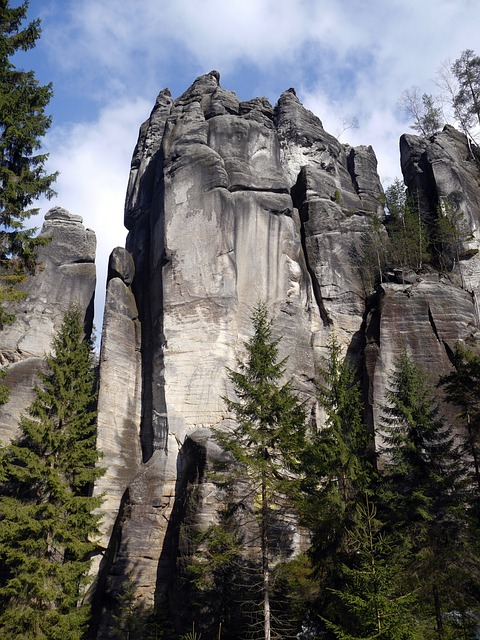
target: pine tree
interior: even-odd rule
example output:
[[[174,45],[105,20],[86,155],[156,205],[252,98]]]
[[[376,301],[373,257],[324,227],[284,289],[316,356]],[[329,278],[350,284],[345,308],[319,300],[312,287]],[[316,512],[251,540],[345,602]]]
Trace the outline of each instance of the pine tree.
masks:
[[[453,105],[456,117],[459,121],[465,133],[469,134],[473,127],[480,125],[480,57],[475,55],[473,50],[468,49],[463,51],[461,55],[453,64],[451,69],[458,83],[458,90],[453,99]]]
[[[36,209],[29,208],[34,200],[43,195],[49,198],[54,194],[51,187],[57,174],[47,174],[45,170],[47,154],[38,153],[40,142],[51,124],[51,118],[43,113],[52,96],[52,85],[40,86],[33,71],[18,70],[10,60],[15,53],[32,49],[40,35],[40,21],[35,20],[22,29],[22,21],[27,17],[28,1],[13,9],[8,0],[0,0],[0,280],[2,284],[0,291],[0,327],[14,318],[3,307],[2,302],[18,299],[22,294],[14,286],[24,279],[26,271],[33,269],[35,262],[35,248],[40,241],[32,237],[36,229],[24,229],[24,222],[33,214],[37,213]]]
[[[399,544],[406,546],[411,553],[410,576],[418,581],[418,591],[423,594],[426,609],[432,611],[438,639],[447,638],[443,614],[450,610],[465,611],[468,601],[468,590],[477,580],[478,565],[469,540],[470,527],[465,511],[466,498],[464,481],[465,473],[451,427],[444,422],[424,376],[407,354],[403,353],[390,377],[382,419],[382,433],[385,443],[383,454],[385,458],[385,490],[388,518],[391,529],[398,537]]]
[[[247,355],[245,363],[238,361],[238,371],[229,370],[229,377],[234,386],[236,399],[223,398],[236,423],[235,428],[229,432],[216,431],[216,437],[221,446],[230,453],[236,464],[234,473],[238,481],[242,480],[248,487],[250,495],[254,496],[252,507],[257,518],[260,531],[263,615],[263,639],[271,639],[270,576],[270,550],[274,511],[278,511],[287,494],[288,480],[292,477],[289,471],[294,467],[303,446],[305,418],[304,408],[293,391],[291,382],[281,383],[285,370],[285,360],[278,361],[278,339],[272,339],[272,324],[265,304],[258,304],[252,315],[254,335],[245,345]]]
[[[53,341],[53,352],[46,357],[47,372],[39,374],[41,384],[36,387],[34,400],[20,422],[20,435],[4,451],[5,478],[0,505],[0,625],[4,640],[23,639],[76,640],[82,638],[88,619],[89,607],[82,602],[91,555],[95,548],[92,538],[97,532],[99,517],[93,513],[102,500],[90,496],[91,485],[103,472],[95,466],[100,456],[96,449],[96,433],[95,414],[91,407],[96,396],[91,345],[83,336],[83,326],[77,308],[66,313],[62,327]]]

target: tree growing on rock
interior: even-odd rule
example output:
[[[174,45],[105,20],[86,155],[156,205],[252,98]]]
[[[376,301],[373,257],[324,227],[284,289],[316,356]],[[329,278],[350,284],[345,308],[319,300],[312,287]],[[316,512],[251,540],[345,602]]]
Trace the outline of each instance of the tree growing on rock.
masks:
[[[44,113],[52,95],[52,85],[40,86],[33,71],[26,71],[16,68],[11,59],[19,51],[27,51],[33,48],[40,35],[40,20],[34,20],[23,29],[21,25],[27,14],[28,2],[24,1],[19,7],[11,7],[9,0],[0,0],[0,284],[0,328],[14,318],[4,308],[3,302],[19,299],[22,294],[15,286],[24,279],[26,272],[33,269],[35,262],[35,247],[41,242],[33,236],[35,229],[25,229],[24,222],[39,210],[30,208],[34,200],[43,195],[50,198],[54,193],[51,187],[56,178],[56,173],[48,174],[44,166],[48,156],[39,152],[41,141],[51,123],[51,118]]]
[[[432,95],[424,93],[420,96],[418,88],[415,85],[404,91],[401,96],[398,105],[400,109],[413,119],[413,124],[409,126],[422,136],[429,137],[438,132],[444,123],[443,120],[442,109],[436,104],[436,100]]]
[[[386,224],[390,240],[389,253],[389,259],[392,267],[403,267],[417,270],[422,268],[430,259],[429,241],[427,229],[422,219],[421,211],[406,190],[402,180],[396,179],[387,189],[385,193],[386,205],[388,213]]]
[[[458,83],[458,89],[453,98],[453,106],[457,117],[465,131],[469,131],[474,127],[480,125],[480,57],[474,54],[473,50],[469,49],[463,51],[459,58],[453,63],[451,69]]]
[[[237,482],[242,482],[247,488],[248,496],[244,497],[244,503],[257,519],[260,536],[260,547],[262,583],[263,633],[264,640],[270,640],[272,633],[270,559],[273,528],[280,510],[288,508],[285,504],[288,480],[292,478],[291,470],[296,466],[303,444],[305,429],[305,410],[293,390],[291,382],[281,382],[285,372],[285,360],[278,361],[278,339],[272,339],[272,324],[265,304],[258,304],[254,310],[252,318],[254,332],[252,338],[245,343],[246,361],[238,361],[238,371],[229,370],[228,375],[234,387],[235,398],[223,398],[236,424],[231,431],[216,431],[216,437],[220,445],[231,455],[234,465],[233,474]]]
[[[20,436],[5,449],[3,457],[4,476],[0,501],[0,625],[3,639],[36,638],[81,640],[89,618],[89,607],[83,601],[91,555],[96,547],[91,538],[97,533],[99,517],[92,512],[102,503],[100,498],[91,496],[91,484],[104,472],[96,466],[97,460],[95,411],[91,408],[95,398],[95,386],[91,343],[85,339],[79,310],[73,309],[66,314],[62,325],[53,342],[53,352],[46,357],[47,371],[39,373],[40,383],[35,390],[35,398],[20,422]]]

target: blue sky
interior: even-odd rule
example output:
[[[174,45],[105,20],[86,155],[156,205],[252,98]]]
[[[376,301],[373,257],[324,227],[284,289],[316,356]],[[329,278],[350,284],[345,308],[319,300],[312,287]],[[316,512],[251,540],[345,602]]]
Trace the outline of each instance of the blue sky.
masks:
[[[399,175],[398,139],[410,124],[396,106],[402,90],[416,84],[422,92],[439,93],[433,79],[442,62],[455,59],[468,47],[479,53],[480,2],[471,0],[30,0],[29,18],[41,17],[43,33],[35,49],[19,57],[19,66],[34,70],[42,83],[53,82],[55,95],[49,107],[54,122],[44,142],[50,155],[49,168],[61,172],[56,187],[59,196],[49,203],[40,202],[42,217],[53,203],[82,216],[86,225],[96,231],[98,242],[98,283],[96,328],[100,329],[107,258],[114,246],[124,245],[123,207],[130,163],[140,124],[147,118],[159,91],[168,86],[176,98],[201,74],[217,68],[223,87],[235,91],[242,100],[264,95],[274,104],[283,90],[294,86],[301,101],[321,118],[326,130],[338,136],[347,121],[357,118],[359,128],[343,131],[340,140],[351,145],[370,144],[376,151],[381,179],[386,183]]]

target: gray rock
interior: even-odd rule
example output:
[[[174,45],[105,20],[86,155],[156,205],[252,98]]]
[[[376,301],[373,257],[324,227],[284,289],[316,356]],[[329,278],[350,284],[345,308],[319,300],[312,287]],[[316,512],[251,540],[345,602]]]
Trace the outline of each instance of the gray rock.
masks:
[[[135,272],[135,267],[132,256],[123,248],[118,247],[111,252],[108,266],[107,281],[108,282],[113,278],[119,277],[128,287],[133,283]]]
[[[107,550],[125,490],[136,474],[141,463],[140,429],[142,401],[141,373],[141,330],[134,296],[126,280],[119,277],[109,277],[106,295],[99,370],[98,416],[97,421],[98,430],[97,445],[103,456],[99,464],[106,469],[106,473],[98,480],[95,489],[96,494],[105,496],[105,501],[99,511],[102,515],[101,530],[102,534],[101,547]],[[119,254],[130,267],[125,250],[115,249],[111,257],[110,264],[118,261]]]
[[[108,495],[103,544],[117,551],[105,559],[106,602],[115,601],[127,574],[137,582],[139,596],[147,606],[170,584],[175,559],[188,552],[177,533],[183,524],[204,530],[215,518],[216,497],[208,467],[221,454],[210,436],[212,430],[231,424],[222,397],[233,393],[225,367],[235,368],[244,355],[244,342],[251,334],[251,312],[258,301],[265,301],[274,319],[274,335],[280,337],[280,357],[288,356],[287,372],[321,426],[323,419],[315,404],[315,377],[330,334],[335,333],[362,374],[369,419],[378,444],[380,408],[393,364],[405,348],[432,376],[450,370],[450,356],[456,340],[478,340],[477,290],[479,273],[475,252],[465,250],[457,273],[446,275],[392,269],[390,282],[368,300],[351,254],[361,241],[372,216],[383,222],[383,195],[372,147],[343,145],[323,129],[322,121],[302,106],[293,89],[283,93],[274,109],[263,97],[240,103],[235,95],[219,86],[219,74],[214,71],[199,78],[177,101],[162,92],[149,120],[142,127],[134,154],[125,210],[128,254],[116,249],[112,257],[101,363],[100,437],[110,472],[97,488]],[[468,158],[466,141],[449,127],[429,142],[412,136],[402,138],[402,163],[410,189],[416,189],[430,222],[436,214],[436,198],[458,193],[457,199],[477,239],[479,190],[478,169]],[[196,502],[186,517],[185,503],[190,494]],[[136,273],[133,281],[129,253],[133,258]],[[178,613],[184,604],[175,601]],[[98,637],[106,637],[106,625]],[[141,327],[141,344],[136,309]]]
[[[11,305],[11,310],[16,316],[15,323],[5,327],[1,334],[0,363],[9,366],[5,382],[11,389],[10,401],[0,409],[0,442],[7,442],[16,434],[18,419],[33,399],[33,389],[38,369],[42,366],[44,356],[51,351],[52,339],[60,327],[66,311],[73,305],[78,305],[84,315],[87,334],[91,332],[93,320],[93,302],[96,276],[95,261],[96,240],[94,232],[83,227],[81,216],[73,215],[58,206],[47,212],[40,236],[49,239],[48,243],[38,248],[38,260],[35,275],[29,276],[20,288],[27,293],[25,299]]]

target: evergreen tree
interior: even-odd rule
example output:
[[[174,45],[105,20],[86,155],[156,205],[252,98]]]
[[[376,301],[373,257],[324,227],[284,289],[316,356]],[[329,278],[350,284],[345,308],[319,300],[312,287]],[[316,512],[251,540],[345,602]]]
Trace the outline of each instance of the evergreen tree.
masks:
[[[480,501],[480,355],[458,343],[455,347],[453,358],[455,368],[452,372],[440,378],[439,385],[445,389],[447,402],[457,405],[459,412],[458,417],[462,420],[465,430],[465,434],[462,438],[462,448],[468,459],[472,461],[472,480],[476,501]]]
[[[310,433],[302,456],[303,477],[301,482],[304,524],[313,531],[312,545],[316,561],[325,563],[343,548],[344,536],[351,525],[358,498],[368,489],[373,471],[372,461],[368,454],[369,436],[363,416],[363,405],[358,381],[355,380],[355,372],[348,360],[343,358],[341,346],[333,334],[328,343],[328,356],[319,372],[325,383],[318,385],[318,401],[325,414],[325,423]]]
[[[367,228],[362,234],[359,245],[353,246],[350,252],[350,258],[354,267],[358,270],[364,292],[367,296],[374,292],[378,284],[381,284],[384,280],[384,275],[389,253],[389,239],[384,224],[376,215],[372,214],[367,218],[368,224]]]
[[[15,67],[11,60],[16,52],[32,49],[40,35],[40,21],[35,20],[22,29],[22,22],[26,17],[28,4],[25,0],[17,9],[10,6],[9,0],[0,0],[0,283],[0,327],[13,319],[1,302],[18,299],[22,295],[15,287],[25,276],[26,270],[32,270],[35,262],[35,248],[40,241],[32,237],[35,229],[24,229],[24,222],[38,210],[29,208],[34,200],[43,195],[50,197],[54,194],[50,186],[56,178],[56,174],[47,174],[45,170],[46,154],[38,153],[40,142],[51,124],[51,118],[43,113],[52,96],[52,85],[40,86],[33,71],[24,71]]]
[[[414,615],[415,593],[402,593],[400,576],[403,569],[402,560],[391,537],[383,533],[383,525],[377,517],[376,509],[366,493],[364,502],[357,505],[357,528],[352,534],[352,549],[355,554],[355,562],[343,566],[345,584],[342,590],[335,590],[334,593],[343,606],[343,612],[338,623],[326,621],[328,627],[338,640],[424,640],[424,632]]]
[[[287,485],[303,445],[305,418],[304,408],[293,391],[291,382],[281,383],[285,370],[285,360],[278,361],[278,339],[272,339],[272,324],[265,304],[259,304],[254,310],[252,318],[254,335],[245,345],[247,353],[246,362],[238,362],[238,371],[229,370],[229,377],[234,386],[236,399],[224,398],[228,409],[234,417],[236,427],[230,432],[216,432],[216,437],[221,446],[230,453],[236,464],[234,472],[237,480],[247,484],[250,495],[254,497],[251,505],[257,518],[260,532],[263,616],[263,639],[271,639],[270,574],[270,559],[271,535],[278,512],[287,494]]]
[[[465,512],[466,496],[464,482],[465,475],[452,430],[440,417],[439,408],[432,396],[425,377],[408,356],[403,353],[389,379],[389,388],[386,394],[387,404],[383,407],[382,432],[385,443],[383,454],[385,458],[385,491],[388,519],[392,532],[396,533],[399,545],[405,546],[411,553],[410,578],[417,581],[419,593],[423,594],[426,611],[432,611],[437,637],[441,639],[448,637],[443,615],[450,610],[465,611],[468,604],[468,590],[476,580],[478,564],[472,551],[469,538],[470,527]]]
[[[402,181],[396,179],[388,188],[385,193],[386,207],[388,211],[387,224],[387,229],[390,239],[389,256],[392,266],[416,269],[421,269],[425,263],[430,260],[428,233],[426,227],[421,218],[419,207],[415,205],[412,199],[408,194]]]
[[[34,400],[20,422],[20,435],[4,451],[5,478],[0,499],[0,625],[4,640],[20,639],[78,640],[83,636],[90,608],[82,602],[91,555],[95,548],[92,538],[97,532],[99,517],[93,513],[102,500],[90,496],[92,483],[103,473],[96,465],[99,455],[96,449],[96,433],[95,414],[92,408],[95,387],[91,345],[83,336],[83,328],[78,309],[72,309],[66,314],[61,328],[53,342],[53,353],[46,357],[47,372],[39,374],[41,384],[36,387]]]

